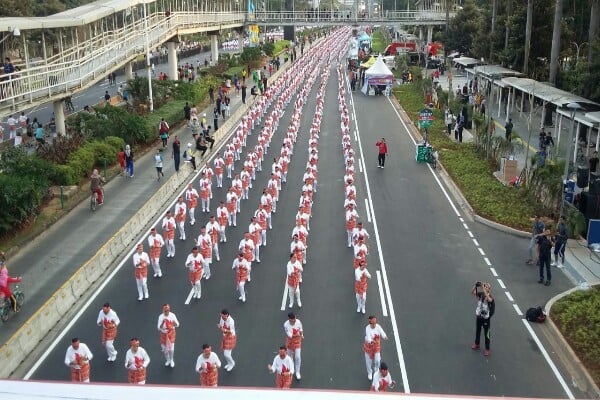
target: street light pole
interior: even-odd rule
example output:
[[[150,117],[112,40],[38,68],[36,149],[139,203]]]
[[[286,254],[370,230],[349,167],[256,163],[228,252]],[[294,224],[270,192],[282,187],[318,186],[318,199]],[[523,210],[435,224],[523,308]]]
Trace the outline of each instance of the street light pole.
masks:
[[[571,150],[573,143],[574,134],[575,128],[575,115],[577,110],[582,108],[577,102],[568,103],[566,107],[571,110],[571,120],[570,139],[569,144],[567,147],[567,153],[565,159],[564,178],[563,185],[562,200],[560,210],[560,216],[563,216],[564,214],[565,197],[567,188],[566,186],[568,181],[569,175],[569,166]]]
[[[580,44],[579,44],[575,42],[572,42],[570,43],[576,46],[576,65],[578,65],[580,51],[584,46],[585,45],[589,43],[585,42],[584,42]]]

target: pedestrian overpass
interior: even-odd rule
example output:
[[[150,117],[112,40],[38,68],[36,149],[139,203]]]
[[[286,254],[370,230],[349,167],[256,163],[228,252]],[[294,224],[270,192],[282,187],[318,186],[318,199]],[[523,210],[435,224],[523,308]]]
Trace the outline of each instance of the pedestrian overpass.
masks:
[[[246,1],[234,0],[101,0],[46,17],[17,17],[0,19],[0,42],[4,50],[3,58],[9,57],[16,70],[10,73],[10,67],[0,70],[0,116],[53,101],[57,127],[64,127],[63,99],[102,80],[112,71],[124,67],[127,77],[131,78],[132,60],[166,42],[172,71],[176,70],[176,45],[180,36],[207,31],[211,36],[212,53],[217,56],[218,34],[225,29],[235,29],[241,36],[245,26],[251,24],[267,26],[367,25],[374,24],[433,26],[445,23],[446,14],[434,0],[419,0],[420,8],[410,11],[383,11],[370,17],[356,9],[315,12],[296,10],[292,12],[261,10],[248,11]],[[176,74],[170,72],[169,76],[176,78]]]

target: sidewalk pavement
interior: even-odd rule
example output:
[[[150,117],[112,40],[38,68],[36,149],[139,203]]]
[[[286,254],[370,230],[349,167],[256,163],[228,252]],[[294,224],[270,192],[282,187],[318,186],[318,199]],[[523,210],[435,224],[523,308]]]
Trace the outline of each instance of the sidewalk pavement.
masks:
[[[190,128],[184,125],[171,132],[168,146],[164,153],[164,178],[158,181],[154,164],[154,151],[150,151],[138,158],[134,158],[134,178],[116,177],[105,185],[106,198],[103,206],[92,213],[87,198],[80,204],[29,243],[21,248],[11,249],[7,264],[12,276],[23,276],[21,287],[26,297],[26,303],[20,312],[12,316],[0,332],[0,343],[5,344],[8,339],[54,295],[61,286],[97,253],[150,198],[176,174],[172,158],[172,140],[176,134],[180,137],[182,154],[188,142],[194,142]],[[226,135],[234,122],[228,123],[253,103],[253,97],[248,95],[245,106],[234,92],[231,97],[231,116],[220,122],[219,130],[214,133],[216,150],[219,144],[219,139]],[[192,174],[190,163],[184,163],[182,158],[179,174]],[[204,112],[209,116],[208,120],[212,122],[213,104],[199,112],[200,116]],[[212,151],[208,150],[203,159],[208,160]],[[201,168],[203,160],[196,164]],[[160,144],[156,143],[156,149],[160,148]],[[116,259],[120,254],[113,254]]]
[[[585,240],[569,239],[565,253],[565,260],[564,271],[574,285],[583,288],[600,284],[600,253],[589,248]],[[511,117],[513,124],[513,136],[519,136],[512,141],[519,144],[513,156],[517,161],[517,170],[519,174],[525,166],[528,158],[530,163],[531,157],[535,155],[539,148],[539,134],[542,123],[542,109],[534,105],[533,113],[526,111],[521,112],[517,110]],[[563,124],[560,143],[554,133],[554,128],[545,127],[546,133],[551,132],[556,145],[551,156],[559,156],[563,160],[567,151],[573,151],[567,138],[570,137],[570,124]],[[498,118],[497,98],[494,104],[486,103],[486,111],[494,120],[496,136],[505,136],[506,110],[505,102]],[[452,84],[455,92],[457,87],[462,87],[467,81],[466,73],[454,70]],[[447,91],[449,86],[447,72],[437,80],[443,89]],[[473,135],[467,130],[463,130],[463,142],[473,141]],[[531,114],[531,136],[529,136],[529,120]],[[593,148],[583,150],[591,155]],[[531,234],[523,232],[523,237]],[[528,136],[530,141],[527,147]]]

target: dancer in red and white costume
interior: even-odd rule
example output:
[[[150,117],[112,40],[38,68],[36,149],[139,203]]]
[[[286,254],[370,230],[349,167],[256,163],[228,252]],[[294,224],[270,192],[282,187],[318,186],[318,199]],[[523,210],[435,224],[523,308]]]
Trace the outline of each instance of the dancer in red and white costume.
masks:
[[[223,201],[220,201],[219,207],[217,209],[217,221],[219,225],[219,230],[220,238],[219,242],[226,242],[226,228],[227,224],[230,219],[229,212]]]
[[[215,257],[217,261],[220,261],[219,244],[220,226],[216,219],[214,215],[209,216],[209,221],[206,225],[206,232],[210,235],[212,244],[212,250]]]
[[[281,389],[288,389],[291,387],[292,379],[294,372],[294,363],[291,358],[287,355],[287,351],[285,346],[280,346],[279,350],[278,355],[276,355],[272,363],[267,366],[269,371],[276,374],[275,387]]]
[[[176,222],[171,213],[171,211],[167,211],[165,216],[162,221],[162,227],[164,239],[167,249],[167,258],[173,258],[175,255],[175,248],[174,241]]]
[[[296,256],[293,252],[290,256],[290,260],[287,264],[286,271],[287,269],[287,281],[289,301],[289,308],[292,308],[294,305],[294,297],[296,297],[298,307],[302,307],[300,295],[300,283],[301,273],[303,270],[301,263],[297,260]]]
[[[226,360],[225,370],[229,372],[235,367],[235,362],[232,356],[232,350],[236,347],[237,339],[235,327],[235,321],[230,315],[227,309],[223,309],[220,314],[220,318],[217,326],[223,335],[221,344],[221,348],[223,351],[225,360]]]
[[[185,228],[185,224],[187,213],[187,206],[182,197],[181,195],[175,205],[175,218],[179,232],[179,240],[186,240]]]
[[[365,355],[366,366],[369,380],[372,380],[373,376],[373,372],[379,368],[381,361],[381,338],[387,340],[388,337],[382,328],[377,322],[377,318],[374,316],[369,316],[368,320],[369,322],[365,329],[365,339],[363,347]]]
[[[302,264],[306,264],[306,247],[304,243],[300,240],[298,235],[294,235],[292,239],[292,241],[290,245],[290,252],[295,254],[297,260],[302,261]]]
[[[228,192],[226,196],[227,209],[228,213],[228,226],[237,226],[237,205],[239,198],[234,188],[230,187]]]
[[[97,325],[102,327],[102,337],[101,341],[103,346],[107,352],[109,362],[113,362],[116,360],[117,352],[114,346],[114,341],[117,335],[117,328],[120,323],[120,319],[115,311],[111,309],[110,303],[104,303],[99,313],[97,320]]]
[[[221,366],[221,362],[216,353],[212,352],[211,346],[207,344],[202,345],[203,352],[198,356],[195,369],[200,376],[200,382],[202,386],[211,387],[218,387],[218,370]]]
[[[199,251],[199,248],[196,246],[192,248],[192,252],[188,256],[186,260],[185,265],[188,270],[189,281],[192,286],[192,292],[193,290],[192,298],[201,299],[201,280],[204,274],[204,259]]]
[[[349,248],[352,247],[352,235],[353,231],[356,226],[356,223],[359,216],[352,203],[350,203],[345,213],[346,226],[347,238],[347,245]]]
[[[74,338],[71,340],[71,344],[67,349],[64,362],[70,368],[71,374],[71,381],[75,382],[90,383],[90,366],[89,362],[93,357],[93,355],[86,344],[80,342],[79,338]]]
[[[212,197],[212,191],[211,187],[212,185],[211,181],[207,177],[205,172],[203,172],[203,176],[199,181],[200,192],[200,196],[202,208],[202,212],[210,212],[210,200]]]
[[[296,318],[296,315],[291,311],[288,315],[288,319],[284,324],[284,329],[286,336],[286,343],[287,353],[292,357],[293,355],[295,373],[296,379],[300,381],[301,377],[300,371],[301,365],[301,352],[302,342],[304,339],[302,322]]]
[[[175,314],[171,312],[169,304],[163,304],[163,311],[158,318],[157,327],[160,333],[160,339],[161,349],[165,357],[165,366],[170,366],[172,369],[175,365],[174,360],[174,353],[176,337],[176,330],[180,325],[178,320]]]
[[[148,241],[150,249],[149,257],[153,268],[154,273],[154,277],[162,277],[162,273],[160,265],[160,255],[162,247],[166,244],[162,236],[158,232],[157,234],[156,228],[152,228],[149,236],[148,237]]]
[[[269,229],[272,229],[272,220],[271,220],[273,209],[276,203],[273,199],[272,194],[265,189],[263,189],[263,193],[261,196],[260,203],[263,207],[267,214],[267,220],[269,227]]]
[[[142,301],[144,298],[149,299],[149,293],[147,283],[147,270],[150,263],[150,259],[148,255],[144,250],[142,243],[138,244],[136,254],[135,252],[133,256],[134,272],[135,277],[138,296],[138,301]]]
[[[221,188],[223,185],[223,174],[225,165],[225,161],[221,155],[219,152],[213,162],[214,168],[215,166],[215,174],[216,178],[217,188]]]
[[[138,338],[132,338],[130,341],[130,349],[127,351],[125,359],[125,367],[128,372],[128,382],[132,384],[146,384],[146,371],[150,361],[150,357],[144,348],[140,346],[140,342]]]
[[[267,241],[267,229],[268,221],[269,217],[262,204],[258,204],[258,208],[255,212],[254,216],[259,224],[261,228],[261,245],[266,247]]]
[[[371,387],[370,391],[381,392],[386,392],[388,388],[392,389],[395,387],[396,383],[392,378],[388,371],[387,363],[382,362],[378,370],[374,373]]]
[[[249,232],[244,232],[244,238],[239,242],[238,250],[244,254],[244,258],[250,263],[255,260],[255,246],[251,236]]]
[[[262,244],[262,228],[255,217],[251,217],[251,222],[249,226],[249,232],[254,244],[254,259],[260,264],[260,247]]]
[[[366,268],[366,263],[363,261],[361,261],[358,268],[355,269],[355,292],[357,304],[357,313],[362,312],[364,315],[366,312],[366,300],[368,284],[368,279],[371,279],[371,275]]]
[[[192,183],[189,183],[187,189],[185,193],[185,199],[187,203],[187,208],[189,213],[190,221],[190,225],[195,225],[195,208],[197,207],[199,195],[195,188],[194,188]]]
[[[235,280],[237,289],[240,295],[238,299],[245,303],[246,299],[245,286],[246,282],[251,280],[251,264],[244,258],[244,254],[240,252],[236,258],[233,262],[232,269],[236,270],[236,276]]]
[[[195,241],[196,245],[199,249],[204,261],[203,267],[204,269],[204,273],[203,278],[208,280],[211,276],[211,272],[210,265],[212,262],[212,250],[213,246],[212,242],[212,238],[210,234],[208,234],[206,227],[201,227],[200,233],[198,237]]]

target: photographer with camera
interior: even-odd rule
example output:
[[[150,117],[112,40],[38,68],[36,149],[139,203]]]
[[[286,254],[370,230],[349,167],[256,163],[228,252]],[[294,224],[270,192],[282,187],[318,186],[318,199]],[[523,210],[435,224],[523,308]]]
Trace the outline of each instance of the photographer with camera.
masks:
[[[211,126],[208,126],[202,130],[202,134],[205,141],[205,142],[210,143],[210,150],[212,150],[215,140],[210,134],[210,132]]]
[[[476,330],[475,341],[471,348],[474,350],[479,350],[480,346],[480,338],[481,330],[483,327],[484,335],[485,349],[483,353],[484,356],[490,356],[490,320],[495,311],[495,301],[491,294],[491,283],[477,281],[472,289],[472,293],[478,300],[476,310]]]

